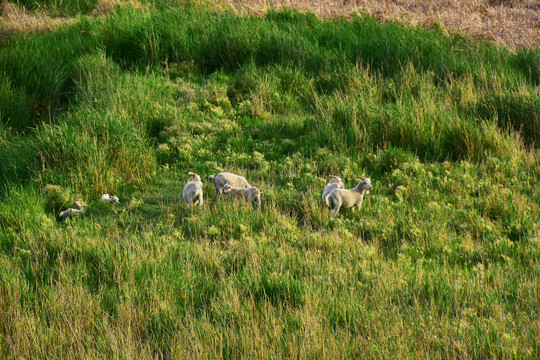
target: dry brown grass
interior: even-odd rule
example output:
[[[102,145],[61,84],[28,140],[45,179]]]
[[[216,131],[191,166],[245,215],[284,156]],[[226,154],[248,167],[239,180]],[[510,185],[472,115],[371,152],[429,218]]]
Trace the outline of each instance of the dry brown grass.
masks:
[[[112,11],[115,7],[119,5],[130,6],[139,9],[143,9],[146,7],[141,4],[139,0],[100,0],[98,4],[92,13],[95,16],[106,15]]]
[[[27,11],[24,7],[20,7],[13,3],[7,2],[0,5],[0,41],[4,34],[13,33],[33,32],[38,31],[53,30],[64,24],[70,24],[74,22],[74,18],[54,17],[50,15],[47,9],[43,9],[34,11]],[[118,5],[125,5],[134,7],[142,10],[144,7],[139,0],[101,0],[92,12],[92,16],[102,16],[106,15],[110,12]]]
[[[55,29],[61,25],[73,23],[73,19],[67,18],[53,18],[43,11],[28,12],[23,8],[19,7],[15,4],[7,2],[0,6],[0,41],[4,33],[15,33],[41,31]]]
[[[487,39],[499,44],[512,48],[525,47],[536,47],[540,45],[540,1],[536,0],[436,0],[430,1],[408,0],[258,0],[218,0],[214,3],[230,5],[234,10],[240,13],[249,13],[262,14],[269,9],[286,7],[303,11],[314,11],[319,17],[326,18],[345,16],[360,12],[366,12],[375,16],[382,21],[399,20],[422,26],[431,26],[437,24],[452,31],[460,32],[466,36],[470,37]]]

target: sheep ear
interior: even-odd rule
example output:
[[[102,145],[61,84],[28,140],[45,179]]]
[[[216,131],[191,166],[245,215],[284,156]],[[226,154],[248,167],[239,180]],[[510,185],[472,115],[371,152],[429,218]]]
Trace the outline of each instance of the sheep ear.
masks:
[[[367,178],[363,176],[360,176],[355,179],[358,179],[364,180]]]

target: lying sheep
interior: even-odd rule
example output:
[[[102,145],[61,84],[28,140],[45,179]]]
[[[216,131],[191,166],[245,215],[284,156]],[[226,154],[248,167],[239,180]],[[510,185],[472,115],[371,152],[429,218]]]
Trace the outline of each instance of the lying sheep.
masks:
[[[62,211],[58,213],[58,219],[60,220],[64,220],[68,218],[69,217],[75,217],[85,213],[84,212],[84,207],[87,204],[82,201],[74,201],[72,204],[72,208],[68,208],[67,210]]]
[[[351,189],[335,189],[327,196],[326,201],[327,206],[331,209],[334,216],[336,216],[337,212],[339,211],[340,207],[351,208],[357,207],[360,208],[362,204],[365,192],[373,189],[369,178],[363,177],[357,177],[362,180],[357,184],[357,186]]]
[[[218,202],[223,192],[223,189],[226,184],[228,184],[233,187],[246,188],[251,186],[244,177],[227,172],[222,172],[215,175],[210,175],[209,178],[213,180],[214,185],[216,192],[216,198]]]
[[[337,176],[333,176],[328,183],[324,188],[322,195],[323,202],[326,203],[328,202],[326,200],[328,196],[334,189],[338,188],[342,189],[344,188],[344,184],[341,178]]]
[[[72,208],[79,209],[77,210],[82,210],[86,205],[86,203],[82,201],[78,200],[79,201],[73,201],[72,206]]]
[[[103,194],[101,198],[101,200],[110,204],[119,204],[119,198],[116,196],[115,195],[111,196],[108,194]]]
[[[223,188],[223,193],[239,198],[243,199],[249,203],[255,203],[260,211],[261,206],[260,191],[257,187],[234,187],[229,184],[225,184]]]
[[[80,215],[84,213],[85,210],[83,209],[68,208],[67,210],[63,211],[61,211],[58,215],[58,219],[63,220],[67,219],[69,217],[75,217]]]
[[[191,208],[193,206],[197,204],[202,207],[203,203],[203,189],[202,191],[203,184],[200,177],[196,174],[192,172],[187,172],[188,175],[192,175],[188,180],[188,181],[184,187],[183,192],[183,199],[186,205]]]

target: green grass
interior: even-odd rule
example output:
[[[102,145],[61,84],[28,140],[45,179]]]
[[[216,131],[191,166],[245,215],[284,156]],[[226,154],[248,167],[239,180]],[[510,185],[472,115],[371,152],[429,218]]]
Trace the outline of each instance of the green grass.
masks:
[[[144,11],[121,6],[105,18],[80,17],[74,24],[52,32],[8,37],[0,50],[0,352],[4,358],[201,358],[535,358],[540,351],[538,334],[540,230],[539,98],[539,49],[511,51],[482,42],[472,42],[436,29],[411,28],[397,23],[382,24],[367,16],[323,22],[312,15],[287,11],[271,12],[262,18],[237,16],[200,7],[157,2]],[[350,188],[358,175],[370,176],[373,186],[360,211],[343,210],[335,220],[323,206],[320,195],[331,174],[341,176]],[[261,212],[227,198],[217,205],[208,175],[227,170],[244,175],[263,192]],[[84,216],[60,223],[44,191],[45,184],[58,184],[73,198],[89,203]],[[191,211],[184,206],[181,194],[189,170],[204,177],[205,206]],[[98,200],[102,193],[118,194],[122,204],[113,207]]]

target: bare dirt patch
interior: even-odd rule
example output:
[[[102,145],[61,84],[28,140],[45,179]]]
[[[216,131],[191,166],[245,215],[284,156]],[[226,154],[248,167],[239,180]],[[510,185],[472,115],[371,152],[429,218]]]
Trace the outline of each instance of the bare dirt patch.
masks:
[[[219,0],[214,2],[231,6],[234,10],[240,13],[253,13],[261,15],[269,9],[286,7],[302,11],[312,11],[322,18],[348,17],[355,13],[364,12],[375,16],[382,21],[402,21],[421,26],[432,26],[436,24],[469,37],[486,39],[511,48],[528,47],[538,47],[540,43],[540,1],[536,0],[436,0],[430,1],[404,0],[256,0]]]

